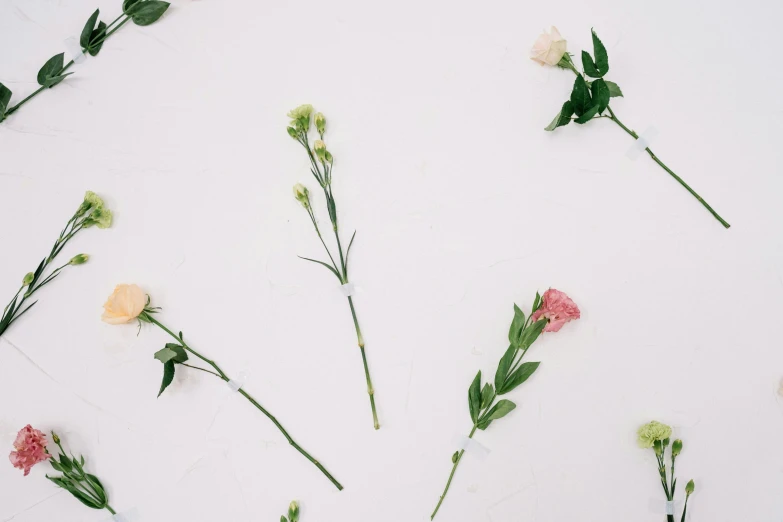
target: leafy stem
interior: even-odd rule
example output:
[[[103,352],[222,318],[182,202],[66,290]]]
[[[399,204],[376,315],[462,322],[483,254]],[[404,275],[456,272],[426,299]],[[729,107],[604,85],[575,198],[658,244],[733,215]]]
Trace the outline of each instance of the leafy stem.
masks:
[[[442,495],[441,495],[437,504],[430,518],[433,520],[442,504],[443,501],[448,492],[457,468],[466,450],[462,449],[457,452],[453,458],[453,466],[448,478],[447,482]],[[472,439],[478,426],[474,425],[468,437],[468,438]]]
[[[289,443],[293,447],[319,469],[335,486],[338,490],[342,490],[343,486],[332,476],[320,462],[315,459],[296,442],[277,419],[266,409],[241,387],[238,392],[267,417],[280,431]],[[183,349],[200,359],[214,369],[214,372],[202,368],[196,368],[212,374],[226,382],[231,380],[213,360],[209,359],[189,346],[184,340],[182,334],[176,334],[156,319],[153,311],[147,309],[138,317],[143,321],[148,322],[157,326],[179,342]],[[189,365],[185,365],[195,368]]]

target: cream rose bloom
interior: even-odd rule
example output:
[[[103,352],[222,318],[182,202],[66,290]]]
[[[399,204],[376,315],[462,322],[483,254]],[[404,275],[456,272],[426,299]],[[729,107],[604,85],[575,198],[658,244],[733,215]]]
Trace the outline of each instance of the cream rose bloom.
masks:
[[[557,65],[567,50],[567,42],[562,37],[556,27],[552,26],[549,33],[544,32],[537,39],[530,53],[531,59],[543,65],[549,65],[553,66]]]
[[[103,321],[110,324],[116,325],[129,323],[138,317],[144,309],[147,302],[147,295],[136,285],[121,284],[116,286],[115,290],[104,305],[104,312],[102,316]]]

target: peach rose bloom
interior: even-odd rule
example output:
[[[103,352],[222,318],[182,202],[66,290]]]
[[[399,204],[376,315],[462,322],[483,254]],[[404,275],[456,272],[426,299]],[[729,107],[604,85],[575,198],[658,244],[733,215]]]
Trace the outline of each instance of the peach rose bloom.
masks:
[[[549,65],[553,66],[557,65],[567,50],[567,42],[562,37],[556,27],[552,26],[549,33],[543,32],[535,42],[530,54],[531,58],[542,65]]]
[[[104,305],[104,312],[102,316],[102,320],[107,323],[115,325],[124,324],[131,322],[139,316],[145,308],[147,301],[147,295],[136,285],[121,284],[116,286],[115,290]]]

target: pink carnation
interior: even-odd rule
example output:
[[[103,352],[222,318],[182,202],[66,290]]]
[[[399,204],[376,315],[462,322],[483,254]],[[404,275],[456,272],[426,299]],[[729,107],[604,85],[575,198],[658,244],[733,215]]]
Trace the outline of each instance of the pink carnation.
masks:
[[[46,436],[42,432],[28,425],[20,430],[13,445],[16,451],[12,451],[9,456],[9,460],[15,468],[24,469],[24,476],[27,476],[34,465],[52,457],[46,451]]]
[[[536,321],[541,317],[547,318],[548,322],[543,331],[546,332],[556,332],[560,330],[564,324],[572,320],[580,318],[580,311],[577,305],[564,293],[555,289],[549,289],[542,295],[542,305],[532,316],[532,320]]]

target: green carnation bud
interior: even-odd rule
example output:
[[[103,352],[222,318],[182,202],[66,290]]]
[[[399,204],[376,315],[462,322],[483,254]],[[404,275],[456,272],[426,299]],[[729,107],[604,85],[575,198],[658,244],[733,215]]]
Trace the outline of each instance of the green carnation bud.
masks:
[[[71,265],[80,265],[85,263],[89,260],[89,256],[86,254],[79,254],[75,256],[69,261],[70,266]]]
[[[59,444],[60,443],[60,439],[56,433],[52,431],[52,437],[53,441],[55,444]]]
[[[325,143],[321,140],[316,140],[314,143],[314,150],[317,156],[321,161],[325,161],[325,156],[327,152]]]
[[[676,456],[680,454],[681,450],[682,450],[683,444],[681,439],[677,439],[673,442],[672,447],[672,455],[676,457]]]
[[[662,441],[658,440],[655,440],[653,444],[653,448],[657,456],[661,456],[663,452],[663,446]]]
[[[690,480],[687,484],[685,490],[687,495],[689,495],[693,493],[695,489],[695,484],[693,480]]]
[[[456,451],[452,456],[452,463],[456,463],[459,458],[459,451]]]
[[[24,277],[22,282],[23,286],[27,286],[30,285],[33,281],[34,277],[34,273],[32,272],[28,272]]]
[[[293,188],[294,195],[296,200],[300,202],[304,208],[308,208],[310,206],[309,197],[309,191],[303,184],[297,183]]]
[[[290,136],[295,139],[298,139],[298,133],[296,129],[292,127],[288,126],[290,127],[287,127],[287,131]]]
[[[333,162],[333,158],[332,154],[328,151],[326,151],[324,157],[325,155],[325,158],[326,162],[332,164]]]
[[[298,522],[299,514],[299,503],[295,500],[290,503],[288,513],[288,517],[291,522]]]
[[[325,116],[320,112],[315,114],[314,120],[316,128],[322,138],[325,131],[325,127],[326,121]]]

